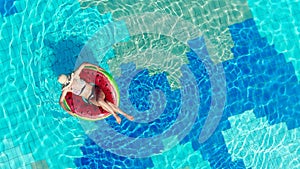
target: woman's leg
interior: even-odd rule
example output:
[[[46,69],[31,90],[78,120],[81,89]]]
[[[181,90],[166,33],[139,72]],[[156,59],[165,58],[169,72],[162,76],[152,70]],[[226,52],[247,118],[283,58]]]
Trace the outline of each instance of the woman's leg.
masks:
[[[98,88],[94,90],[98,90],[98,95],[97,99],[104,100],[105,99],[105,95],[103,91],[99,88]]]
[[[133,119],[134,121],[134,117],[129,115],[121,110],[121,109],[114,104],[109,102],[110,101],[106,101],[106,102],[114,111],[119,113],[120,114],[121,114],[127,118],[128,119],[132,121]]]
[[[115,118],[118,124],[122,123],[121,122],[121,119],[114,111],[106,102],[100,100],[92,99],[91,98],[90,102],[95,105],[101,107],[108,112],[112,114]]]
[[[132,120],[130,121],[134,120],[134,117],[127,114],[121,110],[115,105],[109,102],[110,101],[105,101],[105,95],[103,91],[100,88],[94,89],[98,91],[97,94],[96,99],[98,103],[102,105],[102,108],[106,109],[110,109],[111,112],[112,110],[116,119],[119,118],[121,118],[116,115],[116,113],[118,113],[124,115],[127,119]]]

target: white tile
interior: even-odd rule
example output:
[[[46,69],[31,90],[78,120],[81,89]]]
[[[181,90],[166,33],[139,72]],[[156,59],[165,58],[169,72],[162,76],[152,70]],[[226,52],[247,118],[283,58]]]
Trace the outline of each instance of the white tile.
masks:
[[[25,154],[27,155],[23,155],[23,157],[25,164],[30,164],[35,161],[32,155],[33,154]]]
[[[10,166],[9,162],[4,162],[6,163],[0,163],[0,169],[12,169]]]
[[[14,147],[13,143],[11,139],[7,139],[7,138],[2,141],[2,142],[4,146],[4,149],[9,149]]]
[[[0,163],[8,162],[8,159],[6,154],[4,153],[0,153]]]
[[[13,147],[15,148],[8,149],[3,152],[8,156],[8,157],[10,160],[20,156],[22,156],[21,152],[19,147]]]

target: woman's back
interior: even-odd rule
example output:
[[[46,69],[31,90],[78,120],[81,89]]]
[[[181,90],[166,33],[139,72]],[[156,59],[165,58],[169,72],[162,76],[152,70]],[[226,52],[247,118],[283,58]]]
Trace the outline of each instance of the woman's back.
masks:
[[[73,81],[73,83],[71,85],[71,90],[73,94],[80,96],[84,91],[84,88],[85,90],[87,84],[84,80],[75,78]]]

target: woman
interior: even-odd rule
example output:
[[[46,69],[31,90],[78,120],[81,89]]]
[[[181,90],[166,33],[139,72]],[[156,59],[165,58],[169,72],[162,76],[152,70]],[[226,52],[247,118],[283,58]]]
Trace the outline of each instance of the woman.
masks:
[[[68,92],[72,92],[74,94],[82,97],[88,100],[88,102],[97,106],[101,107],[108,112],[112,114],[115,118],[118,124],[122,123],[121,122],[121,118],[116,114],[118,113],[123,115],[128,119],[132,121],[134,118],[121,110],[115,105],[105,100],[105,96],[104,92],[100,89],[98,89],[98,92],[94,92],[96,91],[95,86],[88,83],[79,77],[79,75],[82,70],[85,66],[91,66],[98,67],[94,65],[87,63],[83,63],[78,69],[69,76],[63,74],[58,77],[58,82],[62,84],[63,85],[62,92],[60,99],[60,105],[67,111],[72,114],[72,112],[69,112],[65,107],[63,103],[63,101],[65,97]]]

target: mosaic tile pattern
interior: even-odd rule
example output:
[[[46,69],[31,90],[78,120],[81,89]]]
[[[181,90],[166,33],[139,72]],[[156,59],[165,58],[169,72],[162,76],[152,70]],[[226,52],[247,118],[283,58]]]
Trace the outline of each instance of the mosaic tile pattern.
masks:
[[[174,147],[170,150],[160,155],[155,156],[151,157],[152,160],[154,165],[153,169],[170,168],[174,168],[178,169],[182,168],[203,169],[209,169],[211,168],[209,162],[203,160],[201,153],[198,151],[194,151],[192,147],[191,143],[189,143],[182,145],[178,145]]]
[[[247,168],[264,168],[268,169],[279,168],[299,168],[300,166],[299,154],[300,148],[300,128],[296,128],[292,130],[288,130],[285,123],[280,123],[273,125],[269,125],[266,117],[256,118],[253,110],[249,110],[239,115],[228,117],[231,124],[231,129],[222,132],[228,149],[234,161],[242,158]]]
[[[232,162],[231,157],[225,144],[221,131],[229,129],[230,125],[227,117],[236,115],[253,108],[254,112],[257,117],[266,117],[269,123],[273,125],[279,123],[285,122],[289,130],[300,127],[299,116],[299,105],[296,100],[299,100],[299,85],[292,65],[285,62],[284,55],[277,53],[273,46],[268,45],[266,39],[260,36],[253,20],[249,19],[244,22],[230,26],[231,35],[235,42],[235,46],[232,50],[236,58],[223,63],[227,84],[227,102],[222,119],[217,129],[211,138],[203,144],[199,144],[198,139],[201,130],[200,129],[204,123],[209,108],[210,96],[209,90],[210,86],[207,80],[209,77],[200,72],[205,72],[205,69],[200,67],[201,63],[193,54],[188,54],[190,68],[194,73],[198,80],[198,86],[201,94],[200,103],[199,118],[190,133],[182,142],[182,144],[192,141],[192,144],[195,151],[201,151],[204,159],[209,161],[212,168],[232,168],[232,166],[243,168],[243,161],[239,160]],[[290,99],[295,104],[291,105]],[[214,154],[213,158],[210,154]]]
[[[124,169],[122,168],[139,169],[143,169],[148,167],[151,168],[153,167],[153,164],[150,158],[138,159],[128,158],[120,156],[118,156],[103,149],[96,144],[91,139],[87,138],[84,145],[81,149],[84,154],[84,156],[75,160],[75,163],[79,169],[100,168],[117,168]]]
[[[44,38],[54,34],[55,30],[52,22],[59,22],[53,13],[64,2],[54,1],[48,1],[45,3],[18,1],[17,0],[14,4],[18,11],[18,13],[4,17],[2,21],[1,40],[1,64],[6,65],[0,73],[7,78],[0,82],[2,86],[1,95],[6,98],[1,101],[1,118],[0,139],[4,139],[10,138],[13,145],[16,149],[10,150],[10,148],[0,146],[0,152],[2,158],[2,153],[6,154],[12,151],[13,159],[8,156],[9,160],[3,161],[2,165],[13,168],[26,168],[31,168],[31,163],[40,160],[46,160],[50,168],[72,168],[76,167],[73,161],[76,156],[81,156],[81,152],[79,148],[84,141],[80,136],[84,135],[77,120],[69,116],[58,107],[52,106],[57,104],[57,99],[60,95],[54,91],[60,91],[59,87],[56,82],[54,73],[51,69],[50,61],[54,58],[53,52],[44,46]],[[43,23],[37,21],[37,17],[42,12]],[[72,10],[76,12],[75,7],[81,12],[78,2]],[[71,44],[70,49],[78,44]],[[8,71],[13,72],[8,76],[6,75]],[[76,135],[71,134],[76,129]],[[49,35],[43,35],[45,31]],[[61,34],[57,30],[57,35]],[[64,52],[71,51],[65,49]],[[46,10],[40,11],[42,9]]]
[[[210,107],[211,97],[211,93],[210,78],[204,65],[199,57],[193,52],[189,52],[187,55],[189,62],[188,66],[195,76],[199,91],[199,97],[200,95],[199,104],[200,102],[198,113],[198,117],[192,129],[188,135],[182,140],[180,144],[185,144],[191,141],[194,151],[200,151],[204,160],[209,161],[211,168],[245,168],[242,160],[236,161],[232,161],[227,149],[222,134],[221,136],[221,131],[225,129],[230,128],[230,124],[225,120],[227,119],[222,118],[219,126],[211,137],[207,141],[202,144],[199,143],[199,137],[200,133],[208,114]],[[206,49],[205,44],[204,37],[202,39],[200,47]]]
[[[128,98],[126,97],[120,98],[120,107],[123,111],[132,113],[131,115],[135,116],[136,120],[143,119],[154,119],[146,123],[132,123],[128,122],[118,126],[114,125],[115,120],[109,121],[110,126],[120,133],[136,138],[142,138],[153,137],[162,133],[173,125],[175,120],[179,113],[181,105],[180,98],[182,97],[179,90],[172,90],[170,86],[164,73],[150,76],[148,71],[144,69],[140,70],[135,67],[133,63],[128,63],[130,64],[125,64],[120,67],[122,71],[122,76],[114,78],[119,86],[120,95],[126,96],[128,91]],[[160,104],[153,105],[153,100],[160,100]],[[130,84],[127,83],[131,77]],[[142,130],[143,134],[140,134]]]
[[[136,65],[137,69],[141,69],[145,68],[148,69],[150,74],[152,75],[165,72],[167,73],[168,81],[172,89],[176,89],[180,88],[180,79],[182,76],[180,69],[181,65],[187,64],[186,53],[190,50],[186,45],[179,42],[175,39],[171,39],[170,37],[162,35],[150,34],[145,34],[141,35],[131,36],[129,41],[116,44],[113,48],[114,48],[115,57],[108,61],[111,70],[114,75],[119,76],[121,75],[120,68],[121,64],[125,64],[133,61]],[[170,52],[163,52],[165,51],[172,51]],[[165,57],[160,57],[163,55]]]
[[[225,1],[200,1],[186,2],[166,0],[158,2],[154,1],[149,1],[145,2],[139,1],[120,1],[112,3],[108,2],[83,0],[84,1],[80,1],[83,8],[86,8],[90,6],[96,6],[101,13],[111,12],[115,19],[126,16],[136,14],[140,14],[146,12],[156,12],[165,13],[180,17],[185,20],[190,22],[197,26],[203,33],[209,46],[208,45],[208,50],[212,59],[216,63],[233,58],[233,56],[229,49],[233,46],[233,44],[227,27],[232,24],[252,17],[251,13],[245,0],[241,1],[229,1],[225,3]],[[215,48],[222,49],[224,50],[215,50]]]
[[[274,44],[277,51],[284,54],[287,62],[291,62],[295,68],[296,74],[300,82],[300,35],[300,6],[299,1],[290,0],[278,1],[271,1],[261,0],[259,1],[249,0],[249,5],[252,12],[254,16],[254,19],[258,28],[260,35],[266,37],[270,44]]]
[[[187,168],[197,168],[201,161],[207,168],[243,168],[250,167],[255,168],[262,164],[266,168],[279,166],[282,161],[284,166],[299,167],[299,135],[300,119],[299,110],[300,88],[295,73],[299,69],[297,65],[297,59],[286,58],[290,54],[277,45],[273,46],[273,35],[267,34],[261,34],[261,29],[253,19],[245,20],[252,17],[246,1],[220,3],[220,1],[201,1],[190,3],[172,2],[168,1],[160,2],[149,1],[141,3],[136,1],[125,1],[133,6],[129,10],[123,2],[113,4],[107,1],[96,5],[101,12],[111,12],[114,19],[118,19],[123,15],[138,14],[145,11],[158,11],[182,17],[198,26],[203,32],[202,45],[206,47],[213,60],[217,63],[222,62],[226,74],[228,98],[224,115],[216,131],[210,139],[203,144],[199,144],[198,137],[208,112],[211,95],[209,78],[201,61],[191,50],[180,62],[188,65],[197,79],[200,99],[199,117],[188,136],[178,145],[170,151],[155,157],[142,159],[133,159],[121,157],[104,150],[90,140],[81,129],[77,119],[69,116],[58,107],[52,108],[57,104],[55,98],[59,98],[59,87],[52,78],[59,74],[72,71],[80,49],[91,35],[102,26],[112,21],[109,13],[102,16],[93,8],[81,9],[78,3],[57,0],[40,3],[36,1],[0,1],[0,11],[3,16],[0,20],[2,24],[1,35],[0,61],[3,66],[0,73],[5,79],[0,82],[2,88],[0,94],[4,98],[0,107],[0,137],[2,141],[0,145],[0,168],[32,168],[40,167],[45,168],[45,163],[50,168],[97,168],[102,167],[113,168],[155,168],[160,165],[158,159],[171,159],[179,150],[191,154],[191,158],[186,159],[180,155],[175,158],[182,159],[183,164],[173,163],[174,167]],[[297,17],[298,11],[296,1],[284,1],[283,6],[288,5],[286,9]],[[146,79],[156,78],[160,75],[154,69],[152,77],[144,71],[144,84],[154,84]],[[144,110],[137,103],[141,103],[147,108],[152,108],[147,102],[138,98],[134,102],[137,110]],[[134,37],[119,48],[115,47],[116,51],[123,50],[136,38],[140,42],[144,35]],[[256,157],[251,149],[241,148],[243,142],[254,144],[246,145],[261,150]],[[183,45],[170,39],[165,48],[172,43],[186,49]],[[105,58],[104,62],[114,57],[114,52],[110,51]],[[87,7],[92,5],[87,1],[82,1],[81,7]],[[170,37],[158,37],[154,35],[150,39],[164,40]],[[142,94],[145,98],[147,94],[146,88],[142,88]],[[40,100],[48,97],[47,92],[53,97],[48,100]],[[233,133],[241,136],[232,140]],[[36,22],[36,18],[42,18],[43,23]],[[142,131],[138,131],[132,135],[137,137]],[[199,163],[191,163],[196,156]],[[280,21],[286,21],[280,16],[275,16]],[[298,20],[292,21],[297,29]],[[214,52],[215,47],[225,49]],[[254,10],[255,16],[262,10]],[[247,125],[243,125],[240,120],[247,121]],[[164,74],[164,84],[168,84]],[[244,132],[250,132],[249,136],[245,136]],[[104,64],[108,70],[111,65]],[[147,41],[145,47],[151,47]],[[144,48],[137,46],[134,50]],[[64,64],[73,65],[66,68]],[[87,26],[92,23],[97,26]],[[15,73],[7,75],[8,71]],[[270,161],[264,161],[267,156]],[[132,101],[137,97],[131,96]],[[84,24],[86,29],[81,29]],[[296,32],[291,37],[297,36]],[[293,41],[297,43],[296,37]]]
[[[119,65],[123,63],[123,62],[128,63],[127,58],[134,58],[129,60],[135,61],[137,67],[147,67],[149,71],[152,75],[164,71],[167,75],[172,89],[178,89],[180,86],[179,80],[183,76],[179,68],[186,63],[185,52],[189,50],[186,46],[186,40],[199,36],[200,34],[199,30],[189,23],[188,23],[173,16],[156,13],[148,13],[141,16],[134,16],[123,19],[131,37],[131,41],[122,43],[122,45],[115,45],[114,47],[117,57],[118,58],[120,51],[124,51],[125,53],[120,55],[125,59],[113,59],[110,61],[111,65],[115,64]],[[160,20],[153,21],[153,18],[161,18],[164,24],[162,27]],[[194,29],[187,31],[181,31],[184,29],[188,29],[193,27]],[[130,56],[125,56],[126,52],[130,51]],[[148,62],[145,65],[145,57]],[[172,51],[171,53],[166,51]]]
[[[30,164],[35,161],[32,155],[32,153],[27,153],[23,154],[21,150],[20,146],[14,146],[12,139],[3,139],[1,143],[1,146],[3,146],[3,149],[0,150],[0,168],[7,169],[21,168],[28,169],[26,168],[31,169]]]
[[[224,66],[228,83],[227,83],[229,99],[228,102],[232,102],[233,104],[228,106],[229,113],[231,114],[245,111],[254,108],[254,112],[257,117],[266,116],[271,125],[285,121],[289,129],[292,129],[300,127],[299,113],[300,105],[296,100],[300,100],[300,87],[296,77],[294,68],[292,64],[286,62],[283,54],[277,52],[274,46],[267,43],[267,39],[260,36],[254,20],[250,19],[242,23],[229,26],[236,46],[232,49],[236,57],[235,61],[229,62],[225,62]],[[243,102],[243,106],[239,104]]]

